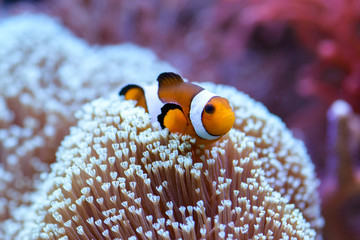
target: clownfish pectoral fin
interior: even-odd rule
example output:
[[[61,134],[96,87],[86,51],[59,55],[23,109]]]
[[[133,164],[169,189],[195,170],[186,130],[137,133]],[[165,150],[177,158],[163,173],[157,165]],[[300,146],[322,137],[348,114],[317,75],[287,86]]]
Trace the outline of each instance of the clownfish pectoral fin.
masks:
[[[132,84],[129,84],[122,88],[119,93],[120,96],[124,96],[126,100],[136,100],[137,102],[136,106],[140,106],[142,107],[148,112],[144,91],[140,86]]]
[[[159,84],[159,87],[166,85],[170,85],[179,83],[183,83],[184,81],[181,77],[180,75],[170,72],[163,72],[165,73],[161,73],[158,77],[157,80]]]
[[[171,103],[166,103],[161,109],[161,113],[158,117],[158,120],[162,128],[167,128],[171,132],[185,133],[185,130],[187,126],[187,121],[184,114],[182,109],[179,105]]]

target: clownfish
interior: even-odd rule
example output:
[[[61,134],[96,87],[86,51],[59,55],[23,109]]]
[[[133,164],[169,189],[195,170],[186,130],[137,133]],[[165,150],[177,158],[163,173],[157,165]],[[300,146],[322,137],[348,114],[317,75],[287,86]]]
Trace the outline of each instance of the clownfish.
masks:
[[[189,135],[196,138],[198,143],[203,144],[207,144],[218,140],[232,128],[235,120],[235,115],[227,99],[210,92],[197,85],[184,81],[180,75],[170,72],[160,73],[157,79],[157,84],[146,86],[142,86],[133,84],[127,85],[120,90],[119,95],[124,96],[126,100],[137,100],[136,106],[141,106],[150,114],[152,121],[158,121],[162,128],[166,128],[171,132],[176,132]]]

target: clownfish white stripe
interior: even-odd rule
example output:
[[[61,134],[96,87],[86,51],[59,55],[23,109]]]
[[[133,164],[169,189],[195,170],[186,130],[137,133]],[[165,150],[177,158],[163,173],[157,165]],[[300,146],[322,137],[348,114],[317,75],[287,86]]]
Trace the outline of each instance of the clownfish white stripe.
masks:
[[[215,136],[208,133],[204,127],[202,121],[202,113],[205,107],[205,106],[211,98],[217,96],[217,95],[206,90],[203,90],[200,92],[192,99],[190,109],[190,119],[195,131],[198,136],[204,139],[211,140],[213,140],[218,138],[221,136]]]
[[[158,94],[158,84],[152,84],[154,85],[146,86],[142,86],[142,87],[144,90],[145,97],[147,104],[148,111],[151,117],[151,119],[153,122],[157,121],[157,117],[161,114],[161,107],[165,104],[159,99]]]

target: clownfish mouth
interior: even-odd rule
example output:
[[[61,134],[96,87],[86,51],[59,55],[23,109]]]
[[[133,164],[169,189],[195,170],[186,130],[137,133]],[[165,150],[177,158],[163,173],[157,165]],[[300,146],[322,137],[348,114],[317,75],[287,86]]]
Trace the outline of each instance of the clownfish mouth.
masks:
[[[228,132],[229,132],[231,128],[232,128],[235,121],[235,114],[232,112],[225,115],[221,116],[214,125],[210,127],[207,130],[210,135],[216,136],[220,136],[224,135]]]
[[[227,132],[232,128],[235,121],[235,114],[236,113],[232,112],[231,113],[224,116],[222,120],[221,120],[224,125],[224,129],[225,128],[229,129],[225,132]]]
[[[224,123],[226,123],[229,127],[231,129],[234,123],[235,119],[235,114],[232,110],[230,113],[225,115],[223,118]]]

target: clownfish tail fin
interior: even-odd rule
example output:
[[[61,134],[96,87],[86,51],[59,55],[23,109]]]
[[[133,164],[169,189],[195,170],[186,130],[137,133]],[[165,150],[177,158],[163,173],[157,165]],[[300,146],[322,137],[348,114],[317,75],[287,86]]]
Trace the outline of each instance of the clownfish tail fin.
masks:
[[[161,73],[158,77],[157,80],[159,84],[159,88],[160,87],[164,85],[170,85],[184,82],[184,81],[180,75],[170,72],[163,72],[165,73]]]
[[[140,90],[143,91],[141,87],[137,85],[133,84],[129,84],[127,85],[120,90],[119,93],[120,96],[125,96],[127,92],[131,89],[134,89],[135,88]]]
[[[148,111],[145,95],[144,89],[139,86],[134,84],[129,84],[122,88],[119,93],[120,96],[124,96],[125,98],[125,100],[133,100],[137,101],[136,106],[140,106],[144,108],[147,113]]]
[[[183,133],[187,125],[187,122],[184,114],[182,109],[179,105],[171,103],[166,103],[161,109],[161,113],[158,117],[158,121],[160,124],[162,128],[167,128],[171,132],[176,132]]]

